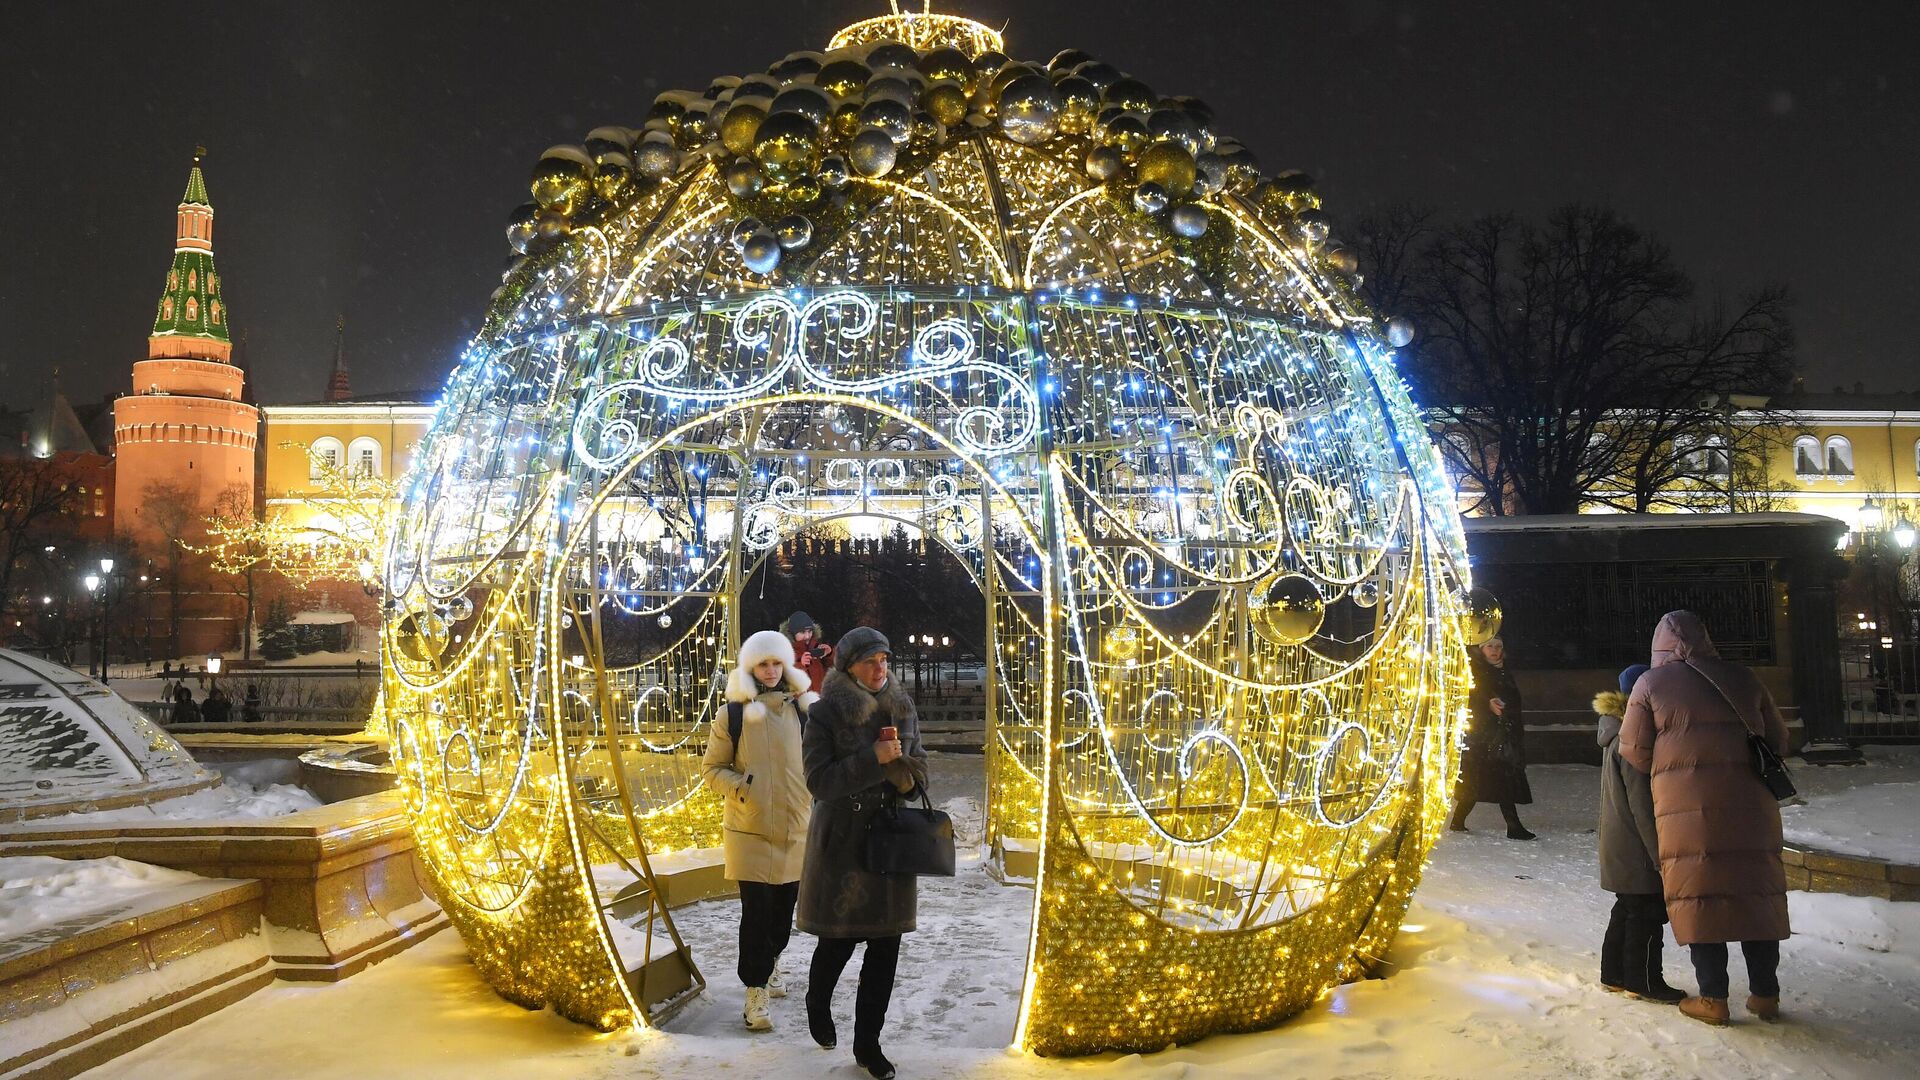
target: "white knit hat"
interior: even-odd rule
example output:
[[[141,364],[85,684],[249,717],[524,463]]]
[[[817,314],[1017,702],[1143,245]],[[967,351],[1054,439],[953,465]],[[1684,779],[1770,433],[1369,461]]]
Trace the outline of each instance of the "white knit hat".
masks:
[[[751,635],[742,643],[735,670],[729,675],[727,699],[732,701],[751,702],[758,694],[759,688],[752,673],[754,667],[767,659],[779,659],[783,665],[784,680],[789,691],[797,696],[810,689],[810,677],[797,665],[792,644],[788,638],[777,630],[762,630]]]

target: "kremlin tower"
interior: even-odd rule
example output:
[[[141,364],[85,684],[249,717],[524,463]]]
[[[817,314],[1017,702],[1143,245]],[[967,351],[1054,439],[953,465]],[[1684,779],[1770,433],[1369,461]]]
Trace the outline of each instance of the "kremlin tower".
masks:
[[[237,500],[250,507],[256,499],[256,449],[260,433],[260,411],[247,400],[244,371],[233,363],[230,318],[212,251],[213,212],[199,163],[203,149],[196,154],[178,214],[174,252],[144,358],[133,365],[133,392],[116,400],[114,410],[115,479],[114,532],[140,544],[156,566],[168,568],[167,603],[180,609],[170,615],[156,612],[170,627],[176,656],[234,645],[242,621],[233,610],[232,599],[208,591],[192,561],[184,560],[176,540],[192,541],[203,535],[206,518],[219,503]]]
[[[233,364],[230,323],[212,250],[213,212],[197,155],[178,212],[174,254],[147,347],[147,358],[133,364],[133,394],[119,398],[115,404],[116,531],[149,541],[157,538],[153,515],[142,513],[148,490],[154,484],[176,485],[200,507],[207,508],[230,487],[254,492],[256,446],[260,428],[259,410],[245,400],[244,372]]]

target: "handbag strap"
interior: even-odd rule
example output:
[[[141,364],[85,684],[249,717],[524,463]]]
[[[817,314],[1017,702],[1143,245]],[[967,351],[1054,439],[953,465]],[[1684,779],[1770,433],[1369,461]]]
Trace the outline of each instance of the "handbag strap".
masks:
[[[1744,714],[1718,682],[1688,661],[1682,660],[1683,664],[1710,685],[1733,712],[1738,721],[1751,738],[1760,739],[1764,744],[1765,740],[1763,733],[1754,730]]]

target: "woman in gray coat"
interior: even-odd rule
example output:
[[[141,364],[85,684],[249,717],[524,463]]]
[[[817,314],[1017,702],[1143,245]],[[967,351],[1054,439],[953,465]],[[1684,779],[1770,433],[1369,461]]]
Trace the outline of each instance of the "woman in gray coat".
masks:
[[[820,1046],[831,1048],[838,1042],[831,1007],[834,989],[857,944],[866,943],[856,999],[854,1058],[875,1080],[890,1080],[895,1070],[878,1043],[892,991],[902,935],[916,929],[917,881],[913,876],[873,874],[865,869],[868,825],[888,801],[912,796],[926,784],[927,772],[913,701],[890,677],[890,642],[875,629],[857,626],[836,645],[836,667],[827,676],[803,729],[803,765],[814,800],[795,925],[819,938],[810,971],[806,1003],[811,1034]],[[887,727],[895,729],[893,739],[880,738]]]
[[[1597,834],[1601,888],[1617,894],[1601,949],[1601,984],[1609,991],[1668,1004],[1677,1003],[1688,995],[1665,983],[1663,975],[1663,938],[1667,915],[1656,861],[1658,850],[1650,777],[1619,757],[1618,736],[1633,686],[1649,666],[1635,664],[1619,674],[1619,692],[1605,691],[1594,698],[1593,707],[1598,718],[1597,739],[1601,754],[1601,800]]]

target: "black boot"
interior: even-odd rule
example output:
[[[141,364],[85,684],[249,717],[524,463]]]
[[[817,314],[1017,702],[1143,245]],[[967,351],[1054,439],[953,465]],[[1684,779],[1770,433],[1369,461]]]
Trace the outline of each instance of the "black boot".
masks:
[[[866,1047],[856,1046],[854,1050],[854,1060],[876,1080],[893,1080],[896,1074],[895,1066],[883,1053],[877,1043]]]
[[[1685,991],[1672,987],[1665,982],[1663,971],[1663,927],[1659,922],[1646,923],[1649,931],[1644,950],[1646,960],[1644,988],[1640,995],[1647,1000],[1665,1004],[1676,1004],[1689,996]]]
[[[1630,995],[1640,999],[1673,1005],[1687,996],[1684,992],[1673,989],[1666,984],[1661,973],[1663,933],[1661,923],[1643,918],[1633,918],[1627,921],[1623,943],[1623,986]]]
[[[1604,934],[1600,959],[1600,982],[1603,988],[1610,992],[1620,992],[1626,989],[1623,973],[1623,958],[1626,927],[1626,920],[1616,911],[1610,918]]]
[[[1515,805],[1511,803],[1502,803],[1501,807],[1507,827],[1507,838],[1515,840],[1528,841],[1536,839],[1536,834],[1526,829],[1520,820]]]

